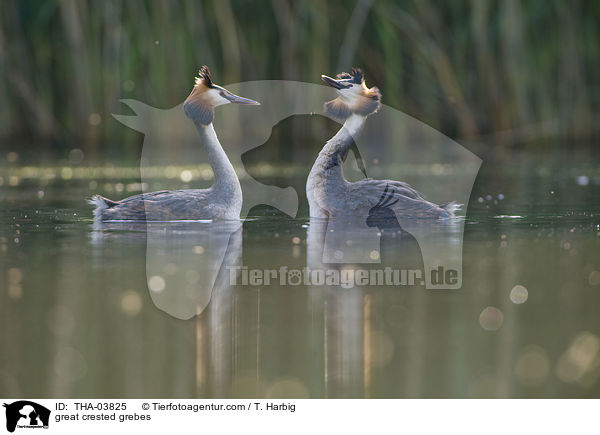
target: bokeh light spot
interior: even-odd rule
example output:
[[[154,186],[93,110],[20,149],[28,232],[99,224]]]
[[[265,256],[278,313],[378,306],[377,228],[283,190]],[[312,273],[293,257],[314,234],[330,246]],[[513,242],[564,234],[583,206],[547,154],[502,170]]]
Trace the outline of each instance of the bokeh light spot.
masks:
[[[513,303],[518,304],[522,304],[527,301],[528,297],[528,291],[524,286],[520,285],[515,285],[512,289],[510,293],[510,299]]]
[[[550,370],[550,362],[545,350],[538,346],[532,345],[523,349],[518,356],[515,366],[515,373],[521,384],[525,385],[534,386],[542,384],[546,379]]]
[[[490,306],[484,309],[481,313],[479,317],[479,321],[482,328],[488,331],[494,331],[498,330],[502,326],[503,320],[503,313],[497,308]]]
[[[148,286],[151,291],[158,292],[162,292],[165,288],[166,283],[163,277],[156,275],[149,278],[148,282]]]
[[[142,299],[137,291],[132,290],[128,290],[123,293],[121,300],[121,308],[124,313],[128,316],[132,317],[137,315],[141,311],[143,303]]]

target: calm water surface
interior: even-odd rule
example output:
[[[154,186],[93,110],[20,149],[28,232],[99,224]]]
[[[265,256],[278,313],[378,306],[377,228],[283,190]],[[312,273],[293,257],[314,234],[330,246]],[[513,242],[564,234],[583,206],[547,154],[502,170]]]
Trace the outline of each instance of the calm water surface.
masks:
[[[569,397],[600,397],[600,177],[579,178],[586,168],[518,177],[511,170],[499,175],[495,168],[483,168],[474,187],[465,224],[463,255],[463,285],[460,290],[430,291],[421,285],[394,287],[377,286],[347,289],[324,286],[227,286],[227,273],[213,274],[218,284],[212,293],[190,296],[183,281],[174,299],[165,299],[148,289],[146,272],[149,237],[159,242],[165,233],[175,234],[183,253],[208,271],[212,269],[213,242],[220,232],[202,227],[157,228],[152,237],[137,227],[93,231],[90,208],[82,200],[97,191],[119,199],[128,192],[106,192],[106,188],[117,184],[76,180],[46,184],[31,180],[0,186],[0,314],[2,345],[0,355],[0,391],[11,397]],[[258,207],[229,241],[230,262],[258,269],[301,268],[307,264],[307,218],[292,218]],[[182,266],[176,257],[164,259],[164,280]],[[191,285],[205,278],[188,272],[183,278]],[[382,254],[384,261],[394,265],[397,259]],[[180,313],[186,320],[167,314],[169,310]],[[417,254],[412,266],[423,267]],[[154,281],[156,290],[165,284]]]

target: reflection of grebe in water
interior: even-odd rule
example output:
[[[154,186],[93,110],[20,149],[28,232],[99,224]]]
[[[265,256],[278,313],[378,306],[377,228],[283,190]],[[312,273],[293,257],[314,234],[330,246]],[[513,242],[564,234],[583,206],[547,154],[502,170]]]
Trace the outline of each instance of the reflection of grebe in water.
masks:
[[[389,185],[387,185],[384,190],[379,201],[369,211],[369,215],[366,221],[367,227],[377,227],[381,233],[380,246],[380,253],[383,263],[387,266],[398,268],[422,269],[421,254],[417,240],[409,233],[403,230],[392,207],[399,200],[389,191]]]

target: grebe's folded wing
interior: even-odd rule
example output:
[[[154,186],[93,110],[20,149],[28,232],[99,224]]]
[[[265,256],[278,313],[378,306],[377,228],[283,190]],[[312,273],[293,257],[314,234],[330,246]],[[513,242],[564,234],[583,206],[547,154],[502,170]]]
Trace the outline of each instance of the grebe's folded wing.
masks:
[[[353,183],[351,189],[358,194],[367,198],[371,201],[378,202],[382,195],[390,196],[390,199],[397,197],[404,197],[416,200],[424,200],[424,197],[416,190],[408,184],[400,181],[388,180],[365,179],[357,182]]]
[[[111,201],[115,203],[112,205],[124,205],[130,203],[134,203],[139,201],[150,200],[158,200],[166,198],[170,196],[173,191],[162,190],[164,191],[158,191],[138,194],[130,196],[118,201]]]
[[[124,219],[144,220],[147,218],[151,220],[170,219],[180,219],[188,217],[192,218],[212,206],[206,202],[208,190],[200,189],[183,189],[179,190],[161,191],[144,193],[131,196],[118,201],[113,201],[96,195],[90,202],[97,206],[93,216],[107,220]]]

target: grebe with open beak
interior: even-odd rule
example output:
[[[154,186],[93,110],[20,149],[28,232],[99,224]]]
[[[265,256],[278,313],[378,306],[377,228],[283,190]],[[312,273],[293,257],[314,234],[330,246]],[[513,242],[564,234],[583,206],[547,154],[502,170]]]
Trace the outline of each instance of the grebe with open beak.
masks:
[[[364,179],[357,182],[350,182],[345,179],[342,168],[342,161],[356,137],[360,134],[367,118],[379,110],[381,103],[381,93],[376,87],[368,88],[365,83],[363,71],[354,68],[351,73],[341,73],[335,79],[322,74],[322,80],[337,91],[338,97],[324,105],[325,112],[332,117],[344,121],[342,128],[325,145],[319,154],[310,172],[306,185],[311,217],[330,218],[352,218],[367,219],[373,216],[373,208],[377,209],[377,216],[381,215],[382,198],[385,198],[385,205],[399,218],[426,218],[441,219],[454,217],[454,213],[460,208],[459,204],[452,202],[442,205],[438,205],[428,201],[417,191],[406,183],[400,181],[386,180]]]

